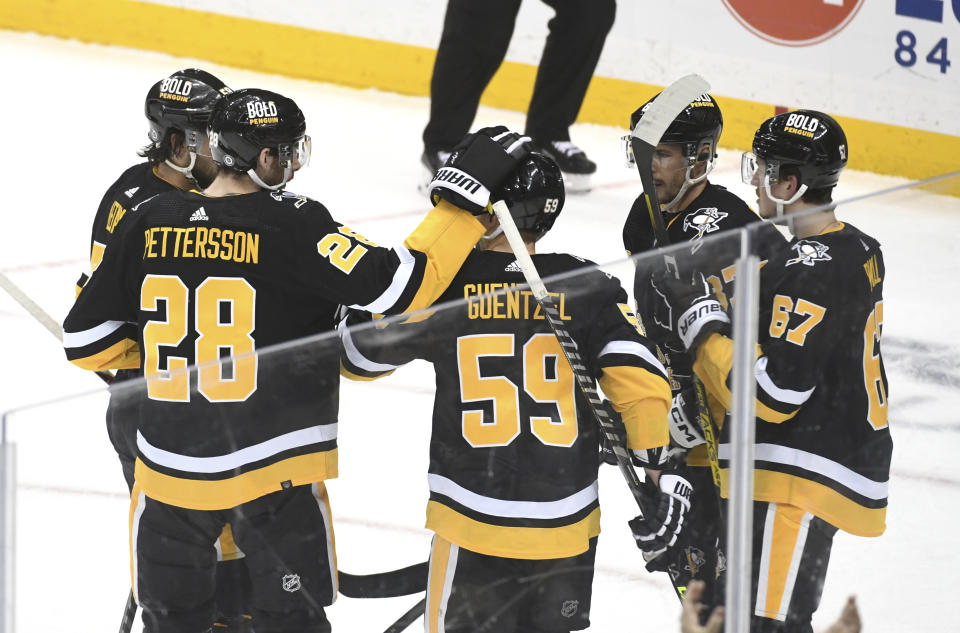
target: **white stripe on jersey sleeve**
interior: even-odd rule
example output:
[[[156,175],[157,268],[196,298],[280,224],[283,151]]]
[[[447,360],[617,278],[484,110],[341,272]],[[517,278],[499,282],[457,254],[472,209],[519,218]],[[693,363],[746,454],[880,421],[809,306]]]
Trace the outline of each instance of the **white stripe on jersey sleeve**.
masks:
[[[659,360],[643,345],[634,341],[615,340],[607,343],[601,351],[599,356],[610,354],[627,354],[639,357],[655,367],[665,377],[667,377],[667,372]]]
[[[554,519],[567,517],[581,510],[598,499],[598,485],[597,480],[585,488],[565,498],[553,501],[516,501],[499,499],[478,494],[464,488],[447,477],[431,473],[428,477],[429,490],[449,497],[458,503],[470,509],[487,515],[511,518]]]
[[[774,384],[766,371],[768,360],[767,356],[762,356],[757,361],[755,367],[755,373],[757,382],[761,389],[776,400],[786,404],[798,406],[807,401],[816,388],[814,387],[806,391],[798,391],[781,388]]]
[[[92,328],[78,332],[63,332],[63,348],[80,348],[100,340],[108,336],[127,323],[123,321],[106,321]]]
[[[398,366],[387,364],[378,363],[365,358],[353,342],[352,336],[349,330],[346,326],[344,320],[337,326],[346,356],[350,363],[363,370],[371,372],[386,372],[395,370]]]
[[[381,314],[393,307],[406,288],[414,269],[415,259],[407,249],[401,245],[391,249],[399,255],[400,264],[396,271],[389,287],[379,296],[371,302],[365,305],[354,304],[349,307],[366,311],[377,314]]]

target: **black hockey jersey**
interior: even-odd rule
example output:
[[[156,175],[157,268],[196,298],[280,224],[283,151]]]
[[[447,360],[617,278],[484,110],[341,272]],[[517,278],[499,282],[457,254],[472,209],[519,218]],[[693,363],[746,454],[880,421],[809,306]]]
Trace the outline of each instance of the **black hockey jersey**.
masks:
[[[680,278],[697,282],[701,273],[711,285],[725,309],[729,306],[728,292],[734,277],[734,263],[740,252],[740,243],[734,240],[704,240],[720,233],[760,222],[760,218],[738,197],[720,186],[708,182],[701,194],[684,210],[665,219],[665,226],[670,244],[692,243],[689,248],[673,253],[670,262],[675,263]],[[675,393],[689,382],[692,372],[691,366],[678,341],[670,332],[661,330],[652,315],[639,314],[651,337],[665,348]],[[623,228],[623,242],[628,254],[634,255],[666,245],[657,244],[642,195],[634,202]],[[636,261],[634,295],[640,305],[644,305],[643,296],[650,291],[649,278],[651,274],[663,270],[665,265],[663,258],[643,258]],[[786,241],[776,228],[769,224],[757,225],[757,233],[754,239],[761,259],[765,260],[785,246]]]
[[[120,223],[126,216],[128,211],[140,203],[158,194],[177,189],[159,177],[156,168],[147,161],[127,168],[105,193],[98,207],[94,220],[91,233],[90,258],[90,269],[82,275],[77,284],[77,294],[84,285],[92,272],[96,270],[103,258],[105,250]]]
[[[883,313],[882,287],[885,270],[879,242],[848,224],[810,238],[796,240],[761,270],[759,350],[755,368],[757,380],[756,474],[754,499],[797,506],[850,533],[863,536],[877,536],[884,531],[892,442],[887,422],[888,388],[880,347]],[[729,375],[731,368],[732,340],[715,333],[700,347],[694,368],[710,392],[730,407]],[[727,494],[729,458],[729,427],[721,431],[719,451],[723,495]]]
[[[430,455],[427,527],[445,539],[472,551],[500,557],[535,559],[569,557],[587,550],[589,539],[599,533],[598,477],[598,429],[558,342],[529,290],[512,253],[477,251],[471,254],[441,299],[460,302],[420,323],[349,330],[341,326],[344,354],[342,360],[345,373],[363,378],[379,376],[414,358],[426,359],[435,366],[436,387]],[[581,269],[583,274],[545,282],[592,376],[597,377],[604,392],[624,418],[630,448],[643,449],[666,445],[669,435],[666,420],[670,397],[665,371],[639,330],[620,283],[580,259],[564,254],[540,254],[531,256],[543,277]]]
[[[381,248],[333,219],[322,204],[297,194],[264,191],[214,198],[195,192],[169,191],[142,204],[120,225],[100,266],[80,294],[64,323],[66,357],[83,369],[142,367],[147,378],[138,418],[136,481],[149,497],[171,504],[196,509],[226,509],[282,488],[311,483],[336,476],[337,401],[339,374],[336,346],[303,346],[277,354],[260,351],[272,345],[332,330],[338,303],[387,315],[418,310],[432,303],[443,291],[484,229],[468,214],[444,202],[432,211],[401,247]],[[198,364],[197,371],[177,371]]]

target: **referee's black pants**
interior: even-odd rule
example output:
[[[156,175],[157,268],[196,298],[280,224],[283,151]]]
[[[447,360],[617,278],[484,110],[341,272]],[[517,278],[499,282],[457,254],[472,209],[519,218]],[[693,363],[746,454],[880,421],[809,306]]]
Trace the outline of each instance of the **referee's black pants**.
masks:
[[[521,0],[448,0],[442,34],[432,74],[430,119],[423,133],[424,147],[430,151],[451,149],[470,130],[483,92],[504,59],[513,31]],[[549,32],[544,48],[527,114],[526,133],[540,141],[569,140],[568,128],[575,121],[615,16],[615,0],[541,0],[557,12],[548,24]]]

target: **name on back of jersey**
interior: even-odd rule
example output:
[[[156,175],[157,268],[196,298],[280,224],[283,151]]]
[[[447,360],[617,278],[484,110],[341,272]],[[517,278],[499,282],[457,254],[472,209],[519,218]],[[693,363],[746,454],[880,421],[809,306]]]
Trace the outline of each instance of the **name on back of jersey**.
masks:
[[[168,226],[151,227],[144,231],[145,244],[143,258],[217,259],[242,263],[259,264],[259,256],[260,234],[248,231],[237,231],[200,225],[185,228]]]
[[[503,319],[526,320],[545,320],[539,304],[529,289],[518,290],[512,289],[520,284],[503,282],[505,283],[464,284],[464,298],[467,302],[467,315],[469,319]],[[557,307],[562,320],[568,321],[572,318],[565,313],[566,299],[564,292],[549,292],[551,297]]]

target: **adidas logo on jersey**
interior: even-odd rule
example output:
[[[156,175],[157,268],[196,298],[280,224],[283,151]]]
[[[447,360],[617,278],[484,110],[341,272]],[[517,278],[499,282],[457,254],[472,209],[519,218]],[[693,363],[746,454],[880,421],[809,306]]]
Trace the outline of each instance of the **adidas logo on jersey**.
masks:
[[[139,187],[134,187],[124,192],[127,197],[131,199],[132,199],[133,195],[139,190]]]
[[[507,272],[522,272],[522,271],[517,261],[516,260],[505,267],[504,271]]]
[[[207,221],[210,219],[202,206],[190,216],[189,221],[192,222],[203,221]]]

